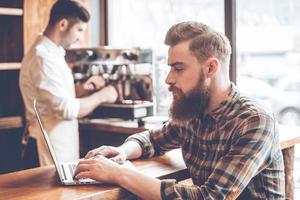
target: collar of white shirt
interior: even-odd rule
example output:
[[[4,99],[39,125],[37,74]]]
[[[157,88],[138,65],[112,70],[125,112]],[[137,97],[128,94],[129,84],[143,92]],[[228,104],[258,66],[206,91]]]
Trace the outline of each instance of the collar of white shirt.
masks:
[[[66,53],[65,49],[61,46],[56,45],[53,41],[46,36],[41,34],[39,36],[39,40],[44,42],[45,47],[52,53],[60,55],[58,56],[62,56],[64,57]]]

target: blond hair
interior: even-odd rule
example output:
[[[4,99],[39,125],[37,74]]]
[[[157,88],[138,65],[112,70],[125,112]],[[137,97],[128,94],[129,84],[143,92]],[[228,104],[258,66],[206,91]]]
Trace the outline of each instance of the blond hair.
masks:
[[[165,39],[165,44],[172,47],[176,45],[181,42],[190,41],[190,45],[189,48],[192,53],[197,59],[199,63],[203,63],[208,59],[212,57],[219,59],[222,64],[229,66],[229,62],[231,53],[231,46],[229,41],[227,37],[223,34],[215,31],[208,26],[202,23],[198,22],[182,22],[172,26],[167,33]]]

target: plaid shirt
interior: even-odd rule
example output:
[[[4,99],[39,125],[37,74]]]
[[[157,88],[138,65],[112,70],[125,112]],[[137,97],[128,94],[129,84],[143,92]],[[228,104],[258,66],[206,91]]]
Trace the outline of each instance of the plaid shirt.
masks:
[[[184,160],[194,185],[185,185],[177,184],[175,180],[162,180],[161,187],[161,195],[162,199],[195,199],[199,200],[203,199],[207,200],[226,199],[240,199],[244,200],[251,199],[285,199],[284,178],[284,171],[283,160],[279,144],[278,133],[275,124],[274,118],[248,98],[242,96],[232,83],[228,97],[222,102],[218,108],[201,118],[191,119],[187,126],[183,127],[176,126],[170,122],[164,125],[163,129],[136,134],[128,138],[127,141],[131,140],[136,141],[140,144],[143,150],[143,157],[150,157],[162,154],[167,151],[176,148],[181,147]]]

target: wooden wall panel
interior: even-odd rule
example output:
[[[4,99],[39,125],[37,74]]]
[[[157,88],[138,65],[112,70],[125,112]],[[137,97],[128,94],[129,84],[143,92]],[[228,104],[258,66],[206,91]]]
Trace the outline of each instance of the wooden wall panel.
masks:
[[[80,47],[88,47],[90,35],[90,29],[89,31],[90,24],[89,22],[87,29],[84,34],[82,41],[80,45],[82,46]],[[89,11],[90,13],[89,6],[89,0],[80,0],[83,4]]]
[[[0,62],[20,62],[23,56],[23,39],[22,41],[23,34],[22,27],[23,29],[22,17],[20,16],[0,16],[0,25],[1,29],[0,34]]]
[[[48,22],[50,12],[52,5],[57,1],[55,0],[24,0],[24,17],[23,15],[24,22],[23,20],[24,26],[24,52],[25,54],[35,40],[38,34],[38,33],[43,32]]]
[[[39,33],[44,31],[48,22],[51,8],[52,6],[56,1],[57,0],[24,0],[24,52],[25,54],[35,40],[38,34]],[[89,41],[89,30],[87,30],[84,34],[83,40],[81,44],[79,45],[83,46],[87,46]],[[81,0],[81,1],[88,9],[88,0]]]

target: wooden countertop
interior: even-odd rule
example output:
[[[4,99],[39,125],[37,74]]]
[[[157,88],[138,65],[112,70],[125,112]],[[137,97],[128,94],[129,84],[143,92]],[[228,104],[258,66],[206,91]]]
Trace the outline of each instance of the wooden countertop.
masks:
[[[295,144],[300,143],[300,127],[296,126],[288,126],[280,125],[279,128],[279,138],[281,149],[285,149],[295,145]]]
[[[107,199],[111,200],[118,199],[133,199],[133,196],[127,191],[117,186],[107,185],[95,185],[73,186],[61,186],[54,166],[49,166],[47,167],[42,167],[11,173],[0,175],[0,199],[6,199],[15,200],[20,199],[24,200],[51,199],[60,199],[64,200],[75,199]],[[134,166],[140,171],[153,177],[164,178],[176,178],[181,181],[187,177],[187,171],[181,156],[177,156],[180,150],[178,149],[169,152],[165,155],[147,160],[141,160],[133,161]]]
[[[100,199],[107,199],[111,200],[120,199],[134,199],[134,197],[127,191],[117,186],[109,185],[95,185],[73,186],[62,186],[59,181],[54,166],[47,167],[43,167],[0,175],[0,199],[9,199],[13,200],[20,199],[30,200],[41,199],[60,199],[64,200],[75,199],[80,199],[82,200],[87,199],[91,200]],[[183,180],[189,177],[179,149],[177,149],[169,152],[165,155],[146,160],[140,160],[132,161],[135,167],[142,172],[152,177],[163,178],[176,178],[178,181]],[[291,147],[300,142],[300,127],[286,127],[280,126],[280,143],[282,150]]]

